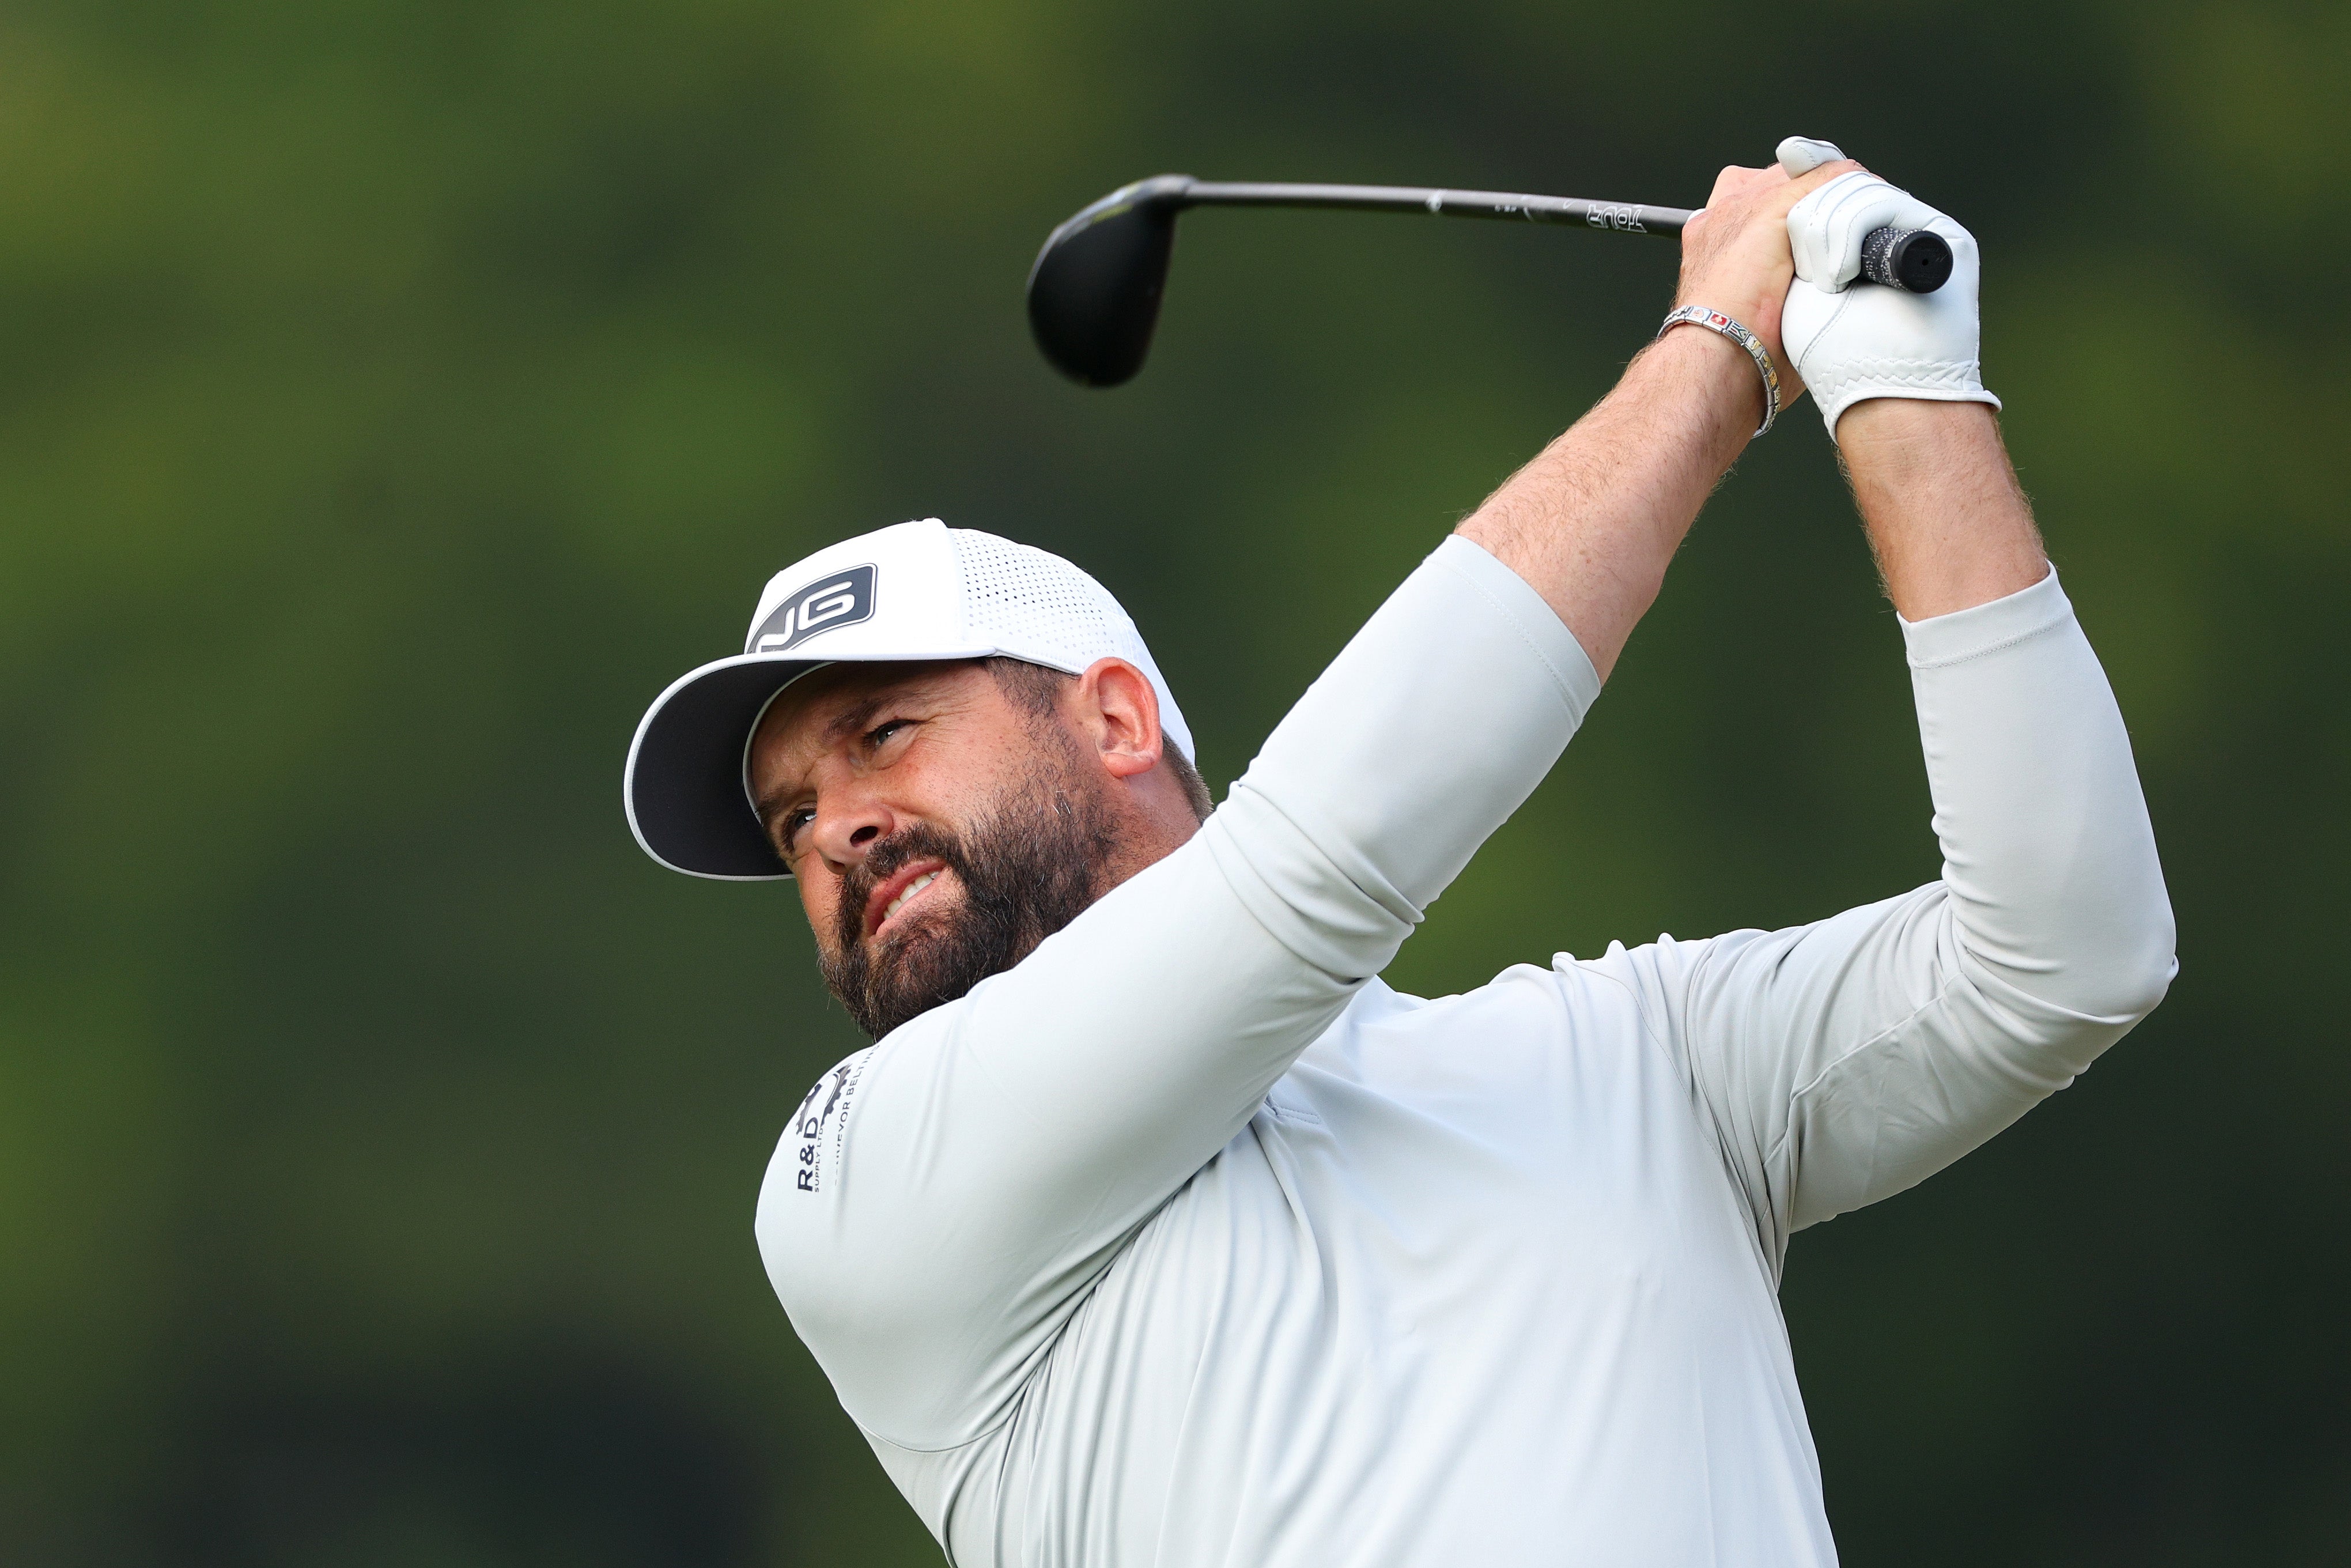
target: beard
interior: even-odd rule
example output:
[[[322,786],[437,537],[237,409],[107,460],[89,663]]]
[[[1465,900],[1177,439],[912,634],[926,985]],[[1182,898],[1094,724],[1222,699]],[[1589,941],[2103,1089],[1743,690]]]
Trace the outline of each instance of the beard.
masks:
[[[877,1040],[930,1009],[964,996],[981,980],[1009,968],[1091,905],[1105,888],[1118,836],[1102,802],[1042,768],[1006,792],[965,832],[921,823],[904,828],[872,849],[841,883],[831,952],[820,946],[820,967],[827,987],[867,1035]],[[961,901],[915,912],[884,940],[870,943],[864,933],[865,910],[872,889],[911,861],[943,861],[963,889]]]

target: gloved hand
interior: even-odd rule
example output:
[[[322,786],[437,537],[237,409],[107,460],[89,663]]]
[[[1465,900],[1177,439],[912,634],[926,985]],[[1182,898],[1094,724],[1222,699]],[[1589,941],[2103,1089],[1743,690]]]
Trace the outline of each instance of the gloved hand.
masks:
[[[1782,322],[1783,350],[1817,403],[1834,441],[1838,418],[1854,402],[1878,396],[2000,404],[1980,379],[1979,252],[1972,235],[1949,217],[1872,173],[1857,171],[1838,176],[1804,197],[1789,214],[1787,226],[1797,276],[1787,295]],[[1930,229],[1949,242],[1954,257],[1950,278],[1939,290],[1925,296],[1867,283],[1858,283],[1863,236],[1886,225]],[[1778,151],[1783,169],[1795,175],[1841,155],[1832,144],[1791,137]]]

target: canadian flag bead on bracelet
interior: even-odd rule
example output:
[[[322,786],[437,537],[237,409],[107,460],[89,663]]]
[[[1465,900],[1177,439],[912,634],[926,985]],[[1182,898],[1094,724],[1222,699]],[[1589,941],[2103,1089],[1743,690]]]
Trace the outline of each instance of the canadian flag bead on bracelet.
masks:
[[[1761,340],[1733,318],[1704,307],[1692,305],[1677,308],[1666,317],[1656,337],[1661,338],[1675,327],[1685,324],[1697,325],[1717,332],[1741,347],[1754,361],[1762,378],[1765,393],[1763,419],[1750,439],[1762,435],[1771,429],[1781,406],[1779,385],[1773,360]]]

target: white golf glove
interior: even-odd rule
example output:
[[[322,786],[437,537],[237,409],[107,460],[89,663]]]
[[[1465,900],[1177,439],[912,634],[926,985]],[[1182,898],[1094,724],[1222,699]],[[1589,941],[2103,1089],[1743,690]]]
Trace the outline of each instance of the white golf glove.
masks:
[[[1815,401],[1834,441],[1838,419],[1850,405],[1870,398],[1889,397],[2001,404],[1980,381],[1979,254],[1973,236],[1955,221],[1874,174],[1855,170],[1831,181],[1800,201],[1786,219],[1797,275],[1786,298],[1782,325],[1783,348]],[[1949,243],[1954,262],[1949,278],[1941,288],[1928,296],[1855,280],[1859,277],[1863,238],[1871,231],[1885,226],[1930,229]],[[1841,155],[1832,144],[1792,137],[1778,149],[1782,167],[1799,174]]]

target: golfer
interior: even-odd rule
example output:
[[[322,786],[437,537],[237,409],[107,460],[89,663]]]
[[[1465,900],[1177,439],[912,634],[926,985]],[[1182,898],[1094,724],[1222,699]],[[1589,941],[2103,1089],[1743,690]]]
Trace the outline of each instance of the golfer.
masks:
[[[829,987],[876,1042],[825,1075],[791,1120],[765,1179],[756,1228],[773,1288],[882,1464],[956,1564],[1199,1568],[1818,1567],[1836,1555],[1776,1290],[1791,1234],[1917,1184],[2062,1088],[2158,1003],[2174,972],[2172,918],[2123,722],[2014,481],[1977,366],[1977,250],[1965,229],[1848,161],[1811,171],[1726,169],[1685,238],[1678,309],[1608,396],[1494,494],[1395,591],[1283,720],[1212,815],[1178,707],[1130,620],[1089,576],[1041,551],[925,520],[850,539],[778,576],[759,602],[745,653],[684,677],[644,718],[626,791],[639,840],[664,864],[709,877],[796,878]],[[1901,625],[1945,868],[1940,881],[1813,924],[1518,965],[1468,995],[1422,1000],[1378,978],[1428,906],[1560,758],[1708,493],[1749,441],[1802,389],[1827,418]],[[1854,281],[1863,235],[1884,225],[1936,227],[1957,253],[1950,283],[1928,297]]]

